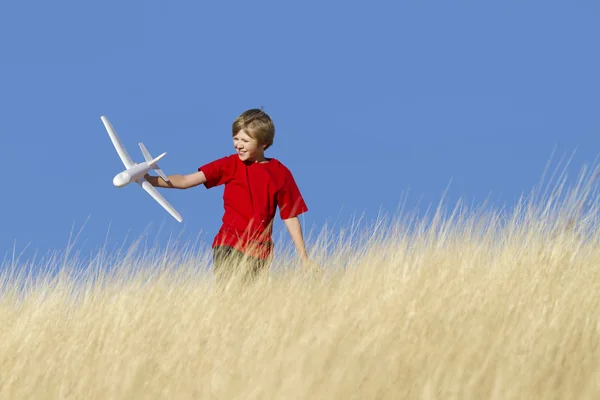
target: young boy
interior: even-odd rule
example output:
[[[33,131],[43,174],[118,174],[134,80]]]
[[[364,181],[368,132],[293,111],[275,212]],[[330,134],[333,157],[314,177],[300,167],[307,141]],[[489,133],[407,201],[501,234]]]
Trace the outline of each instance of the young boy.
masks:
[[[241,114],[233,123],[232,130],[233,142],[236,153],[199,167],[197,172],[186,175],[175,174],[168,177],[170,182],[165,182],[162,178],[146,175],[146,179],[155,187],[186,189],[202,184],[208,189],[225,183],[223,199],[225,212],[222,219],[223,223],[212,244],[215,275],[219,281],[223,275],[232,274],[231,269],[242,265],[240,261],[244,261],[244,273],[251,279],[262,273],[267,272],[273,252],[272,232],[273,222],[277,207],[304,265],[311,268],[317,267],[308,259],[298,215],[308,210],[291,173],[282,163],[273,158],[266,158],[263,153],[273,144],[275,129],[272,120],[265,112],[259,109],[251,109]]]

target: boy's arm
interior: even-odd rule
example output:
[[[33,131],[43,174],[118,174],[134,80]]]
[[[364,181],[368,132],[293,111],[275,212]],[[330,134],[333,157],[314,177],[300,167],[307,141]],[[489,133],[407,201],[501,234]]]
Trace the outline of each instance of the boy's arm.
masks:
[[[301,226],[298,217],[298,216],[283,220],[288,230],[293,241],[297,251],[303,263],[308,261],[308,257],[303,237]]]
[[[185,189],[197,186],[197,185],[204,184],[207,180],[203,172],[202,171],[198,171],[191,174],[185,175],[176,174],[168,176],[169,182],[165,182],[161,177],[155,176],[151,176],[148,174],[145,175],[145,178],[152,186],[164,188],[170,188]]]
[[[305,246],[300,223],[298,217],[293,217],[288,219],[283,220],[286,226],[295,245],[297,251],[302,261],[304,268],[317,276],[323,276],[323,271],[322,267],[316,264],[309,259]]]

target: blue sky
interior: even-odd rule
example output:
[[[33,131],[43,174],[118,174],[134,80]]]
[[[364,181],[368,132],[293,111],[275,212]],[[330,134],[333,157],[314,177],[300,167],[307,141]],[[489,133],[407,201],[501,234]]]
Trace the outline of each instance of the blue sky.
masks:
[[[537,184],[554,150],[559,156],[576,152],[568,171],[575,175],[584,164],[593,162],[600,148],[600,57],[596,49],[600,31],[600,3],[593,1],[478,1],[248,2],[146,1],[1,2],[0,7],[0,143],[3,165],[1,194],[0,257],[31,244],[25,254],[65,248],[73,226],[81,228],[80,249],[92,252],[106,242],[110,248],[144,232],[159,235],[161,245],[169,234],[200,237],[209,244],[220,225],[222,188],[161,191],[185,221],[180,225],[136,185],[118,189],[112,186],[112,177],[123,168],[99,117],[106,114],[135,160],[143,159],[136,144],[142,140],[152,154],[169,153],[160,165],[167,174],[193,172],[202,164],[232,153],[231,123],[243,110],[263,106],[277,125],[275,143],[266,155],[277,158],[291,169],[310,209],[302,219],[306,231],[327,226],[342,226],[356,213],[372,221],[381,210],[393,214],[405,196],[407,209],[439,202],[450,181],[447,197],[450,204],[460,197],[477,204],[490,197],[495,204],[509,204]],[[284,225],[277,218],[276,229],[279,233]]]

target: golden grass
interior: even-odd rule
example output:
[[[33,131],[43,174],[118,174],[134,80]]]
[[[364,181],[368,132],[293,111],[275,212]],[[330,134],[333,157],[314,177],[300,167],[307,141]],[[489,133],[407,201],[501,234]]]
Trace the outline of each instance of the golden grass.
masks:
[[[292,256],[279,256],[268,281],[216,290],[209,272],[209,253],[184,247],[118,255],[118,265],[106,272],[109,256],[99,256],[83,267],[57,258],[50,263],[60,272],[24,277],[15,266],[4,274],[0,304],[0,399],[80,398],[85,399],[199,398],[232,399],[310,399],[315,398],[376,399],[600,399],[600,215],[591,173],[584,173],[574,189],[565,190],[561,182],[550,194],[534,193],[509,212],[483,207],[473,210],[459,204],[450,215],[439,209],[429,218],[380,219],[365,230],[319,235],[312,249],[313,258],[327,271],[321,280],[301,272]]]

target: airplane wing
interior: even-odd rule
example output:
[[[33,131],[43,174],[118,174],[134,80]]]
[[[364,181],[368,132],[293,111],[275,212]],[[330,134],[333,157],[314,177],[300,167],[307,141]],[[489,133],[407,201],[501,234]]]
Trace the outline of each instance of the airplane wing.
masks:
[[[150,162],[154,160],[142,142],[138,142],[139,146],[142,152],[146,162],[150,163]],[[153,169],[165,182],[169,182],[168,178],[164,173],[158,166],[158,164],[157,163]],[[163,155],[166,154],[165,152]]]
[[[126,168],[128,169],[134,166],[135,164],[127,152],[125,148],[121,142],[116,132],[109,121],[106,116],[102,116],[101,119],[104,125],[117,152]]]
[[[136,182],[147,192],[164,208],[179,222],[182,222],[182,218],[178,212],[171,206],[149,182],[144,179],[138,179]]]

